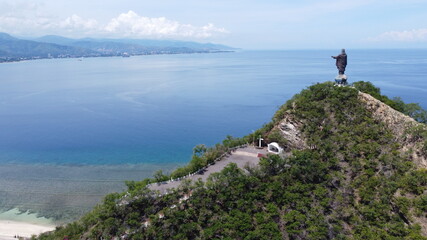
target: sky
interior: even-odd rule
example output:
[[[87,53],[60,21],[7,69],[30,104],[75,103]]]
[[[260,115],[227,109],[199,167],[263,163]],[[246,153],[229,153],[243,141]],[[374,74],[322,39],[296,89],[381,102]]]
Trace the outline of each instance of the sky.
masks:
[[[86,37],[103,38],[169,39],[219,43],[245,49],[324,49],[357,48],[427,48],[427,0],[270,0],[123,0],[117,1],[103,0],[0,0],[0,31],[21,37],[37,37],[45,35],[59,35],[74,38],[82,38]]]

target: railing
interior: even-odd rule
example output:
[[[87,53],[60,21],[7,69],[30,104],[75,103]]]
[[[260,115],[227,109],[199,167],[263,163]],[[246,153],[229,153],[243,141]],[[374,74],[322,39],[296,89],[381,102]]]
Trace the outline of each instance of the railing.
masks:
[[[217,162],[222,160],[224,157],[228,156],[233,152],[240,148],[244,148],[248,146],[249,144],[247,143],[242,145],[241,145],[231,148],[228,149],[228,151],[224,153],[213,161],[213,162],[199,169],[198,170],[181,177],[173,179],[172,178],[169,180],[160,182],[156,182],[148,184],[147,185],[148,188],[152,186],[154,184],[160,185],[162,184],[166,184],[171,182],[180,181],[184,179],[195,175],[200,173],[205,170],[209,167],[213,165]]]
[[[250,145],[247,143],[242,145],[241,145],[231,148],[230,147],[227,151],[217,158],[214,161],[194,172],[179,178],[171,179],[167,181],[157,182],[151,183],[146,185],[147,189],[148,188],[155,184],[159,185],[163,184],[167,184],[171,182],[180,181],[184,179],[195,175],[213,165],[217,162],[222,160],[224,157],[228,156],[233,152],[240,148],[244,148]],[[129,204],[131,200],[126,200],[124,199],[130,196],[130,192],[126,192],[126,193],[120,200],[117,204],[117,206],[120,206]],[[161,197],[163,195],[168,194],[170,189],[166,189],[166,193],[158,193],[157,197]],[[140,197],[134,197],[134,199],[138,199]]]

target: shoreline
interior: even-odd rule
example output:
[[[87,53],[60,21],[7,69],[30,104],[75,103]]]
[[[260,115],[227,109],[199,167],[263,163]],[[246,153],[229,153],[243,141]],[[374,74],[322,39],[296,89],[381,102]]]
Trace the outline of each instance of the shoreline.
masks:
[[[46,218],[42,217],[38,217],[35,213],[24,212],[18,211],[20,210],[15,208],[4,212],[0,213],[0,240],[12,239],[16,239],[15,236],[29,238],[33,235],[38,235],[41,233],[54,230],[56,226],[51,219]]]
[[[0,220],[0,240],[3,240],[16,239],[15,236],[17,236],[29,238],[33,235],[38,235],[44,232],[55,230],[56,226],[52,225],[39,224],[10,220]]]
[[[161,169],[166,172],[181,166],[172,162],[171,164],[107,165],[61,165],[39,164],[0,164],[0,190],[1,194],[0,215],[0,220],[9,220],[29,223],[53,225],[64,224],[79,218],[87,212],[91,211],[93,207],[100,203],[107,194],[115,192],[122,192],[126,190],[126,181],[139,181],[147,177],[151,177],[156,170]]]
[[[31,58],[17,59],[0,61],[0,64],[7,63],[17,63],[31,61],[39,60],[58,59],[78,59],[93,58],[97,58],[118,57],[130,57],[147,56],[168,55],[192,54],[200,54],[221,53],[231,53],[237,51],[235,50],[217,50],[213,51],[201,51],[187,52],[165,53],[153,53],[139,54],[135,54],[127,56],[119,55],[111,55],[89,56],[83,56],[61,57],[47,57]]]

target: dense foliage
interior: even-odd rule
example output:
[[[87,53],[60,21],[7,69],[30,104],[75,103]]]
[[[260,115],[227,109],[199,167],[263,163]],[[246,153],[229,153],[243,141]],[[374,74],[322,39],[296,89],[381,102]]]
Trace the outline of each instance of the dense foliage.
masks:
[[[159,196],[145,188],[146,183],[130,183],[128,193],[107,195],[103,203],[77,222],[58,228],[54,233],[41,235],[39,239],[62,239],[65,235],[72,239],[95,239],[122,236],[128,239],[426,239],[419,223],[427,220],[427,171],[416,167],[409,156],[411,149],[406,152],[400,150],[401,141],[380,121],[375,119],[358,98],[358,89],[367,91],[398,109],[408,105],[381,96],[378,89],[368,83],[357,83],[354,88],[338,88],[331,83],[315,84],[296,95],[278,110],[272,122],[248,137],[267,135],[285,143],[278,133],[270,130],[288,113],[303,123],[302,132],[310,149],[294,150],[291,156],[284,158],[276,154],[262,158],[258,167],[243,170],[230,163],[221,173],[212,174],[207,182],[186,183],[171,194]],[[209,151],[200,145],[195,150],[195,158],[205,159],[203,163],[207,162]],[[418,129],[408,129],[408,134],[423,140],[426,134],[422,126]],[[192,194],[188,200],[182,200],[183,194]],[[162,179],[162,172],[157,177]]]

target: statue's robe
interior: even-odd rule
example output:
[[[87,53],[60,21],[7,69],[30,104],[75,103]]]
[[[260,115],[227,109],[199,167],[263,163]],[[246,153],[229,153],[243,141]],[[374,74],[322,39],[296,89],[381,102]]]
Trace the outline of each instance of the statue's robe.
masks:
[[[345,69],[347,64],[347,56],[345,53],[341,54],[332,58],[336,59],[336,65],[339,71],[339,74],[344,74]]]

